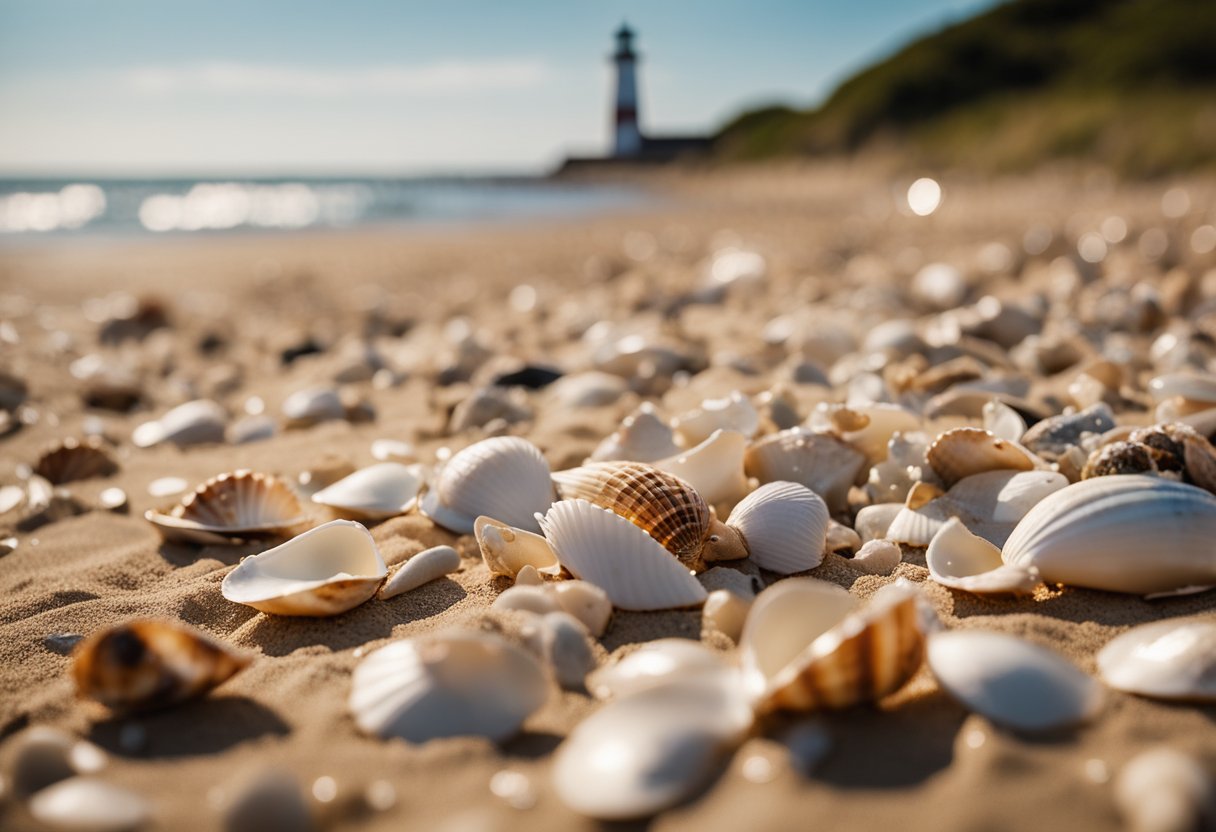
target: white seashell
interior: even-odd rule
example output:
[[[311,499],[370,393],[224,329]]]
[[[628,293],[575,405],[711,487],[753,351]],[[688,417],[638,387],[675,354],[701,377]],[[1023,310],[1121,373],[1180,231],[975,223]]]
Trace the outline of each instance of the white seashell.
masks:
[[[145,448],[168,442],[181,446],[224,441],[228,415],[220,405],[210,400],[195,400],[173,408],[156,420],[143,423],[133,431],[132,440],[137,447]]]
[[[815,430],[833,432],[846,442],[864,454],[872,465],[887,458],[888,444],[896,433],[908,433],[918,429],[921,421],[917,414],[898,405],[881,403],[870,403],[846,408],[838,405],[821,404],[812,412],[810,427]]]
[[[1140,753],[1123,766],[1114,784],[1114,799],[1130,832],[1189,832],[1204,828],[1205,817],[1210,823],[1216,794],[1211,777],[1204,765],[1194,758],[1170,747],[1159,747]]]
[[[726,520],[726,524],[738,530],[746,541],[750,559],[761,567],[786,575],[814,568],[823,561],[829,517],[827,506],[817,494],[796,483],[774,482],[762,486],[741,501]]]
[[[550,592],[546,586],[515,585],[503,591],[491,604],[491,609],[499,610],[525,612],[537,615],[544,615],[562,610],[554,593]]]
[[[850,562],[853,567],[868,574],[885,575],[890,575],[900,563],[902,559],[902,552],[899,545],[889,540],[880,538],[869,541],[862,545]]]
[[[26,798],[44,788],[78,774],[96,773],[108,764],[108,757],[102,749],[61,729],[40,725],[21,732],[12,741],[5,772],[8,786],[17,797]]]
[[[21,486],[13,485],[0,486],[0,514],[4,514],[12,510],[25,501],[26,497],[26,492]]]
[[[441,545],[419,552],[406,561],[386,582],[377,595],[383,601],[417,588],[432,581],[459,570],[461,563],[460,555],[451,546]]]
[[[550,691],[543,668],[530,654],[491,633],[455,633],[397,641],[370,653],[354,670],[348,706],[357,726],[366,733],[386,738],[397,737],[419,744],[437,738],[457,736],[483,736],[497,742],[515,734],[526,719],[546,702]]]
[[[1156,698],[1216,703],[1216,621],[1200,619],[1169,619],[1135,627],[1111,640],[1097,655],[1098,673],[1108,686],[1123,691]]]
[[[285,399],[281,408],[282,413],[291,427],[303,427],[326,421],[344,419],[346,411],[338,390],[330,387],[313,387],[294,392]]]
[[[511,526],[534,532],[539,530],[533,515],[547,509],[553,501],[553,491],[548,463],[535,445],[519,437],[495,437],[472,444],[450,458],[439,473],[433,485],[419,503],[421,511],[439,525],[459,534],[473,533],[476,518],[484,514]]]
[[[1044,581],[1105,590],[1143,594],[1216,584],[1216,547],[1211,543],[1216,532],[1216,496],[1196,487],[1164,479],[1139,475],[1098,477],[1072,484],[1040,502],[1018,524],[1001,551],[1004,562],[1012,566],[1037,569]]]
[[[599,699],[618,698],[704,673],[722,674],[731,670],[720,653],[706,647],[699,642],[680,638],[664,638],[647,642],[615,663],[606,666],[589,675],[586,681],[588,691]]]
[[[611,461],[615,460],[649,462],[680,454],[681,449],[675,442],[672,427],[659,416],[653,404],[646,402],[624,419],[620,428],[600,443],[590,457],[589,461]]]
[[[999,725],[1022,731],[1045,731],[1077,724],[1092,719],[1103,706],[1103,690],[1093,680],[1055,652],[1010,635],[976,630],[938,632],[929,638],[927,661],[942,687],[965,706]]]
[[[266,552],[245,558],[223,580],[221,591],[226,599],[272,614],[308,616],[331,616],[350,610],[373,596],[386,576],[388,570],[370,533],[361,524],[343,520],[335,520],[310,530]]]
[[[719,676],[711,675],[655,687],[608,703],[577,726],[555,753],[552,783],[559,798],[574,811],[599,820],[625,820],[650,816],[687,798],[715,774],[721,757],[744,738],[754,719],[736,684]]]
[[[357,471],[313,494],[311,499],[314,503],[328,507],[344,518],[362,520],[380,520],[406,513],[416,505],[418,493],[426,482],[426,467],[421,465],[405,465],[395,462],[383,462]]]
[[[629,391],[628,382],[620,376],[605,372],[590,371],[564,376],[553,383],[545,390],[545,394],[557,407],[571,409],[594,408],[613,404]]]
[[[984,430],[968,427],[960,427],[943,432],[926,451],[926,460],[940,478],[944,486],[948,488],[967,477],[993,470],[1012,470],[1029,471],[1039,467],[1040,463],[1033,453],[1014,442],[1001,439]]]
[[[970,532],[958,518],[950,518],[932,539],[926,552],[926,563],[933,580],[945,586],[977,594],[1032,594],[1041,581],[1035,571],[1004,565],[999,548],[988,541]]]
[[[1191,372],[1180,372],[1159,376],[1149,380],[1148,391],[1158,403],[1173,398],[1178,398],[1195,403],[1207,403],[1216,407],[1216,377],[1206,374]]]
[[[855,530],[863,542],[875,539],[888,537],[888,531],[893,521],[902,511],[904,507],[899,504],[890,503],[867,506],[858,511],[854,524]]]
[[[759,428],[759,414],[749,398],[736,390],[723,399],[705,399],[699,407],[673,420],[673,428],[685,445],[691,447],[706,441],[716,430],[728,430],[737,432],[748,438],[754,436]]]
[[[264,440],[274,436],[276,429],[275,421],[270,417],[260,414],[247,416],[229,425],[225,432],[225,438],[231,444],[245,444]]]
[[[826,553],[844,550],[855,552],[861,548],[863,543],[859,534],[854,529],[830,519],[826,537],[824,551]]]
[[[150,809],[144,798],[133,792],[91,776],[78,776],[63,780],[34,794],[28,804],[29,814],[39,823],[50,829],[74,832],[126,832],[144,825],[149,818]]]
[[[733,641],[738,642],[744,628],[747,616],[754,601],[754,595],[743,596],[726,589],[721,589],[710,592],[703,607],[702,616],[702,628],[715,630],[725,635]]]
[[[692,574],[644,531],[624,518],[582,500],[564,500],[553,504],[546,515],[538,519],[561,564],[573,574],[598,586],[606,592],[615,607],[632,610],[663,609],[698,605],[705,600],[706,592]]]
[[[1016,410],[996,398],[983,406],[983,428],[997,437],[1012,442],[1019,442],[1027,427],[1025,420]]]
[[[513,585],[526,586],[539,586],[543,584],[544,580],[534,566],[526,563],[515,576]]]
[[[745,437],[737,432],[719,430],[695,447],[674,456],[654,462],[654,466],[687,482],[711,505],[736,500],[748,491],[747,477],[744,472]]]
[[[570,580],[554,583],[549,586],[562,610],[579,620],[594,637],[601,637],[606,630],[613,611],[611,600],[603,590],[591,583],[579,580]]]
[[[151,511],[145,512],[145,518],[155,525],[165,540],[222,545],[243,539],[272,536],[289,536],[307,521],[303,506],[296,494],[286,482],[274,476],[245,470],[217,475],[204,482],[166,513]]]
[[[417,458],[414,446],[407,442],[385,438],[372,441],[370,450],[373,458],[379,461],[388,461],[408,464],[416,462]]]
[[[813,432],[805,428],[794,428],[760,439],[748,448],[745,457],[745,473],[763,484],[776,481],[796,482],[810,489],[822,497],[832,511],[838,513],[847,509],[848,493],[866,464],[866,456],[847,443],[830,434]]]
[[[181,493],[188,488],[188,482],[180,477],[161,477],[150,482],[147,489],[149,495],[156,497],[166,497]],[[38,504],[39,500],[34,499],[34,481],[32,477],[30,483],[30,504]]]
[[[474,531],[484,562],[492,575],[517,576],[524,567],[530,566],[540,573],[555,576],[561,573],[561,566],[549,543],[544,537],[521,529],[517,529],[486,516],[480,516],[474,522]]]

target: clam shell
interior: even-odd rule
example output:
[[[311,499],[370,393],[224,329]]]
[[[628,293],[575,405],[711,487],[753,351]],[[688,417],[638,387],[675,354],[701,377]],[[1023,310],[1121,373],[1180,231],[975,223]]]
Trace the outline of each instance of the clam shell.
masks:
[[[495,437],[475,443],[455,454],[440,471],[433,485],[419,503],[421,511],[439,525],[459,534],[473,533],[476,518],[485,515],[515,527],[534,532],[539,530],[534,515],[547,509],[554,499],[549,464],[535,445],[519,437]]]
[[[603,667],[588,675],[586,682],[587,689],[598,699],[618,698],[703,673],[723,674],[731,670],[720,654],[696,641],[678,638],[666,638],[647,642],[615,663]]]
[[[225,599],[247,605],[266,613],[302,616],[331,616],[347,611],[371,598],[384,580],[387,570],[375,542],[365,527],[352,521],[334,520],[303,533],[270,550],[245,558],[223,580],[221,590]]]
[[[590,457],[590,461],[624,460],[628,461],[651,462],[679,454],[681,448],[676,444],[671,426],[659,416],[653,404],[646,402],[624,419],[620,428],[600,443]]]
[[[1090,720],[1101,709],[1104,696],[1100,686],[1057,653],[1019,638],[1001,633],[971,630],[934,633],[929,640],[926,660],[942,687],[969,709],[1000,725],[1021,731],[1046,731]]]
[[[711,505],[734,501],[747,492],[748,488],[747,478],[744,472],[745,437],[739,432],[720,430],[695,447],[684,452],[653,463],[655,467],[674,475],[688,483]]]
[[[996,399],[994,399],[983,406],[983,424],[984,428],[998,438],[1013,442],[1019,442],[1027,429],[1026,421],[1015,409]]]
[[[865,608],[855,612],[858,600],[838,586],[807,577],[783,581],[761,593],[753,604],[740,641],[741,660],[748,693],[758,712],[785,709],[841,708],[878,699],[897,690],[915,674],[923,659],[925,633],[931,614],[915,585],[901,578],[877,591]]]
[[[774,482],[762,486],[741,501],[727,518],[726,525],[737,530],[746,543],[750,559],[761,567],[783,574],[790,574],[814,568],[822,562],[830,517],[826,504],[816,493],[796,483]]]
[[[1097,655],[1098,673],[1107,685],[1118,690],[1155,698],[1204,702],[1216,702],[1216,621],[1201,619],[1178,620],[1172,619],[1138,626],[1114,638]]]
[[[68,482],[113,474],[118,470],[118,466],[99,437],[89,437],[82,440],[71,438],[64,439],[43,453],[34,467],[34,472],[54,485],[60,485]]]
[[[312,502],[326,506],[348,519],[379,520],[406,513],[416,505],[418,493],[426,482],[426,468],[421,465],[405,465],[395,462],[383,462],[357,471],[313,494],[311,498]]]
[[[210,400],[195,400],[176,407],[162,415],[159,419],[143,423],[133,431],[132,440],[137,447],[146,448],[166,442],[171,442],[180,446],[224,441],[228,415],[220,405]]]
[[[740,433],[746,438],[754,436],[759,428],[759,414],[749,398],[734,390],[729,396],[721,399],[705,399],[699,407],[672,420],[674,429],[686,446],[694,446],[706,440],[717,430],[728,430]]]
[[[926,563],[933,580],[947,587],[977,594],[1033,594],[1034,588],[1041,583],[1036,571],[1006,566],[1002,560],[1000,550],[990,542],[970,532],[958,518],[950,518],[933,538],[926,552]]]
[[[692,574],[646,533],[621,516],[582,500],[564,500],[553,504],[546,515],[538,519],[561,564],[573,574],[598,586],[606,592],[615,607],[632,610],[666,609],[698,605],[705,600],[706,592]]]
[[[1100,477],[1075,483],[1045,498],[1021,520],[1001,550],[1006,565],[1037,569],[1044,581],[1113,591],[1146,594],[1216,584],[1216,547],[1212,542],[1216,529],[1216,496],[1194,486],[1142,475]]]
[[[548,541],[543,537],[534,533],[515,528],[486,516],[476,518],[474,532],[484,561],[491,574],[515,577],[523,567],[529,565],[541,573],[555,576],[561,573],[561,566]]]
[[[830,434],[813,432],[805,428],[793,428],[758,440],[748,448],[745,457],[745,473],[762,484],[779,481],[800,483],[822,497],[832,512],[838,513],[847,509],[848,494],[867,462],[866,456],[847,443]]]
[[[166,706],[200,696],[222,683],[249,664],[252,659],[190,626],[177,622],[143,619],[96,632],[79,645],[74,654],[72,673],[79,694],[115,709],[140,709]]]
[[[226,544],[244,538],[288,535],[307,521],[303,505],[290,486],[280,479],[271,475],[245,470],[239,470],[209,479],[200,485],[167,513],[148,511],[144,517],[156,526],[166,540],[177,541]]]
[[[1216,407],[1216,377],[1206,374],[1191,372],[1178,372],[1155,377],[1149,381],[1147,389],[1156,402],[1160,402],[1173,398],[1178,398],[1195,403],[1206,403]]]
[[[314,387],[296,391],[289,395],[282,403],[281,410],[289,427],[304,427],[325,421],[345,419],[346,410],[338,390],[330,387]]]
[[[1028,471],[1036,468],[1037,459],[1027,450],[1014,442],[998,438],[988,431],[969,427],[960,427],[943,432],[926,451],[926,459],[947,488],[969,476],[993,470],[1015,470]]]
[[[414,555],[393,574],[379,591],[378,596],[382,601],[410,591],[460,569],[461,561],[459,553],[450,546],[442,545],[424,550]]]
[[[488,633],[456,632],[434,636],[396,641],[369,654],[354,670],[348,707],[360,731],[385,738],[398,737],[419,744],[437,738],[457,736],[483,736],[497,742],[514,735],[526,719],[546,702],[550,691],[543,668],[534,657],[499,637]]]

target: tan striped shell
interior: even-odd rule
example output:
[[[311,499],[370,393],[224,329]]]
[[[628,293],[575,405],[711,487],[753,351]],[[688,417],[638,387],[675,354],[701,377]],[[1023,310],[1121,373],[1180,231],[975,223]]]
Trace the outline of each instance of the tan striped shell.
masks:
[[[202,484],[169,512],[173,516],[216,531],[271,531],[299,524],[304,518],[305,510],[297,495],[286,483],[272,475],[246,470],[239,470],[213,477]]]
[[[118,465],[101,440],[97,437],[89,437],[82,440],[67,438],[49,448],[40,458],[35,467],[34,472],[54,485],[58,485],[73,481],[111,475],[118,470]]]

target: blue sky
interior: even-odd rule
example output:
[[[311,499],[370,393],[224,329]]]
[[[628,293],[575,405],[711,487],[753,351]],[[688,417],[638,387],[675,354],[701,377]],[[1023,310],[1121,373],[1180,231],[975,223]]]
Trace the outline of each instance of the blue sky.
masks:
[[[593,154],[608,146],[611,32],[625,18],[639,31],[642,124],[652,132],[710,131],[744,108],[779,100],[803,107],[817,102],[848,74],[923,33],[992,5],[994,0],[738,0],[657,0],[630,2],[459,0],[0,0],[0,174],[411,173],[467,171],[540,171],[569,151]]]

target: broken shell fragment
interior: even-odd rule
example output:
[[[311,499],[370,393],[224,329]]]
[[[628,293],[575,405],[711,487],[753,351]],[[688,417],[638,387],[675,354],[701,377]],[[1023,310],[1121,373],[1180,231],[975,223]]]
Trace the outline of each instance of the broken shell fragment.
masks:
[[[762,486],[743,499],[731,513],[726,522],[727,527],[737,530],[745,542],[750,559],[761,567],[786,575],[814,568],[822,562],[830,517],[826,504],[816,493],[796,483],[774,482]]]
[[[883,575],[890,575],[900,563],[902,559],[902,552],[898,544],[886,539],[881,538],[868,541],[862,545],[850,562],[857,569],[868,574]]]
[[[166,540],[208,544],[227,544],[241,539],[290,535],[307,521],[303,505],[291,487],[275,476],[246,470],[239,470],[212,478],[201,484],[168,512],[147,511],[144,517],[154,525]]]
[[[621,460],[643,462],[652,462],[679,454],[681,448],[676,444],[671,426],[659,416],[653,404],[646,402],[623,420],[620,428],[600,443],[590,457],[591,461]]]
[[[74,654],[72,672],[79,694],[115,709],[137,709],[161,707],[203,695],[248,665],[252,659],[186,624],[149,619],[135,621],[95,633],[79,645]]]
[[[444,466],[419,504],[421,511],[439,525],[459,534],[472,534],[477,517],[485,515],[512,526],[535,532],[539,530],[534,515],[547,509],[554,499],[549,464],[535,445],[519,437],[493,437],[473,444],[455,454]]]
[[[645,643],[618,661],[601,668],[587,677],[587,689],[598,699],[618,698],[704,673],[722,674],[731,670],[719,653],[693,640],[678,638],[664,638]]]
[[[718,430],[697,446],[681,453],[655,462],[654,467],[671,474],[690,484],[709,504],[728,503],[737,499],[748,491],[748,483],[744,470],[745,436],[735,431]]]
[[[975,594],[1018,595],[1033,594],[1035,587],[1041,584],[1036,571],[1006,565],[1002,560],[1000,550],[990,542],[970,532],[958,518],[950,518],[933,538],[926,552],[926,563],[933,580],[945,586]]]
[[[357,471],[313,494],[311,498],[312,502],[326,506],[346,519],[365,520],[380,520],[406,513],[415,506],[418,494],[426,480],[425,466],[419,465],[406,465],[395,462],[383,462]]]
[[[988,431],[969,427],[960,427],[943,432],[926,451],[926,460],[948,488],[966,477],[993,470],[1015,470],[1028,471],[1036,468],[1036,459],[1032,453],[1014,442],[998,438]]]
[[[118,466],[100,438],[95,436],[80,440],[70,438],[64,439],[42,454],[34,468],[34,473],[44,478],[54,485],[60,485],[68,482],[113,474],[118,470]]]
[[[411,557],[389,578],[379,592],[378,597],[383,601],[412,590],[460,569],[461,562],[460,555],[451,546],[441,545],[424,550]]]
[[[224,598],[271,614],[305,616],[333,616],[347,611],[371,598],[384,580],[387,569],[372,536],[361,524],[343,520],[335,520],[305,532],[270,550],[246,558],[222,580],[221,590]]]
[[[516,577],[525,566],[530,566],[542,574],[555,576],[561,573],[561,566],[549,543],[543,536],[507,525],[487,516],[480,516],[474,522],[474,532],[484,561],[491,574]]]
[[[707,399],[697,408],[673,420],[673,428],[687,447],[695,446],[706,440],[717,430],[735,431],[747,438],[753,437],[759,428],[759,414],[749,398],[735,390],[727,397],[720,399]]]
[[[1097,655],[1098,671],[1104,683],[1118,690],[1154,698],[1203,702],[1216,702],[1216,622],[1202,619],[1169,619],[1135,627],[1111,640]]]
[[[505,590],[491,603],[491,609],[517,611],[531,613],[537,615],[544,615],[562,610],[555,596],[543,585],[536,586],[516,585]]]
[[[168,442],[181,446],[224,441],[228,415],[220,405],[210,400],[195,400],[173,408],[158,419],[140,424],[132,434],[132,441],[137,447],[145,448]]]

